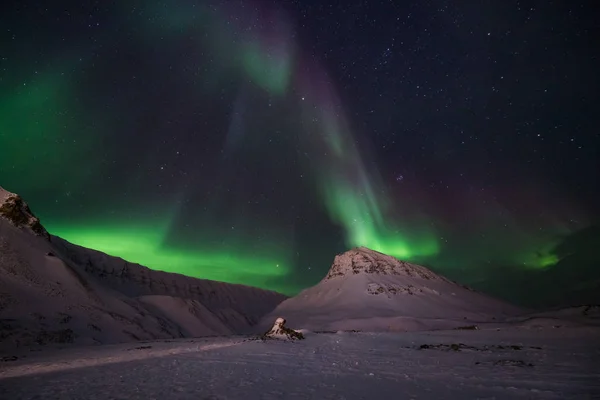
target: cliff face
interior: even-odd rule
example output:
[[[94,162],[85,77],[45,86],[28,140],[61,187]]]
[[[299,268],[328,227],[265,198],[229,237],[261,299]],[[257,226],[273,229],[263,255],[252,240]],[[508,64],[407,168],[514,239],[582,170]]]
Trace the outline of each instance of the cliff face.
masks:
[[[368,274],[397,275],[411,277],[416,277],[424,279],[443,280],[447,280],[424,267],[402,261],[388,255],[364,247],[360,247],[348,251],[335,257],[332,265],[324,280],[334,279],[363,273]]]

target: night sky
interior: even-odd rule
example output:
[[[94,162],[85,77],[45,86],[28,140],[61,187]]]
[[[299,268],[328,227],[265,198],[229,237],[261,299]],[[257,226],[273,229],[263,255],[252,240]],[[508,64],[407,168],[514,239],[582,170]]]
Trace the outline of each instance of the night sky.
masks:
[[[597,220],[600,213],[600,144],[598,15],[592,1],[320,1],[62,1],[57,3],[25,0],[3,5],[0,14],[0,185],[23,196],[50,232],[73,242],[155,268],[205,278],[253,285],[291,294],[322,279],[336,254],[360,245],[427,266],[454,279],[525,304],[540,296],[539,281],[551,292],[560,287],[600,281]]]

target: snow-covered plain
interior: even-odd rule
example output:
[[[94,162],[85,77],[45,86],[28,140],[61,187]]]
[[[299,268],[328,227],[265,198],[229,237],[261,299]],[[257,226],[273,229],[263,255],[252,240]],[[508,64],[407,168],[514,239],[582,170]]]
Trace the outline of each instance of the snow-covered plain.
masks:
[[[176,340],[72,348],[8,355],[0,365],[0,399],[162,399],[420,399],[583,399],[600,398],[600,329],[592,327],[579,328],[510,328],[497,330],[384,333],[314,333],[299,341],[253,340],[243,336]]]

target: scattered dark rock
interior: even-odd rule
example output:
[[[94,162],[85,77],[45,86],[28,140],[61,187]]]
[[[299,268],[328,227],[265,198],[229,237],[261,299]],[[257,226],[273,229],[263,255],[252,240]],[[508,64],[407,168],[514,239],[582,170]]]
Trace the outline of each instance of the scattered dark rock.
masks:
[[[502,360],[496,360],[492,365],[505,366],[528,367],[532,367],[535,366],[531,363],[528,363],[522,360],[500,359]]]
[[[450,349],[454,351],[460,351],[461,348],[466,348],[466,346],[465,345],[458,343],[460,344],[452,344],[450,345]]]
[[[590,311],[598,311],[600,308],[600,306],[598,305],[586,305],[584,309],[582,311],[582,315],[587,316],[590,314]]]
[[[140,337],[133,333],[127,330],[123,330],[121,331],[131,337],[134,341],[140,341],[141,339]]]
[[[419,350],[430,349],[442,350],[449,351],[458,351],[467,349],[474,350],[478,350],[477,348],[460,343],[454,343],[452,344],[442,344],[432,345],[424,344],[419,347]]]
[[[452,344],[423,344],[418,347],[419,350],[431,349],[449,351],[456,351],[467,350],[487,352],[498,350],[513,350],[518,351],[523,349],[524,347],[520,345],[490,345],[492,346],[485,345],[481,347],[472,346],[461,343],[454,343]],[[541,350],[543,348],[539,347],[532,346],[528,348],[531,349]]]
[[[88,326],[90,328],[97,331],[102,331],[102,329],[96,325],[94,324],[89,323]]]
[[[30,314],[39,321],[45,320],[46,318],[43,314],[35,312]]]
[[[11,322],[14,323],[17,321],[14,319],[0,319],[0,332],[13,331],[15,328],[13,324],[11,324]],[[0,337],[1,339],[1,334]]]
[[[48,252],[47,251],[46,256],[51,257],[56,257],[54,253],[52,252]]]
[[[43,330],[39,332],[35,340],[36,343],[41,345],[49,343],[73,343],[76,336],[72,329],[62,329],[64,330],[51,331],[47,331]]]
[[[149,345],[145,345],[147,346],[140,346],[133,348],[128,349],[128,351],[135,350],[141,350],[150,349],[153,347]]]
[[[72,318],[72,316],[68,314],[60,312],[58,313],[59,319],[59,323],[64,324],[68,323]]]
[[[469,325],[467,326],[462,326],[454,328],[454,330],[479,330],[479,327],[476,325]]]
[[[16,356],[4,356],[0,358],[0,362],[8,362],[15,361],[19,358]]]

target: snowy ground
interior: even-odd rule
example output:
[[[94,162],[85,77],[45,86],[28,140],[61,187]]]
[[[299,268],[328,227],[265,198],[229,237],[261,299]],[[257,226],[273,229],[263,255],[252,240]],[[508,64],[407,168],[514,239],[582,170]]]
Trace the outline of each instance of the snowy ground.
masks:
[[[525,329],[404,333],[330,333],[308,334],[306,340],[297,342],[259,341],[238,337],[151,342],[32,352],[25,354],[2,354],[3,360],[0,364],[0,399],[60,398],[65,399],[278,399],[502,399],[506,398],[575,399],[600,398],[600,331],[596,328]]]

